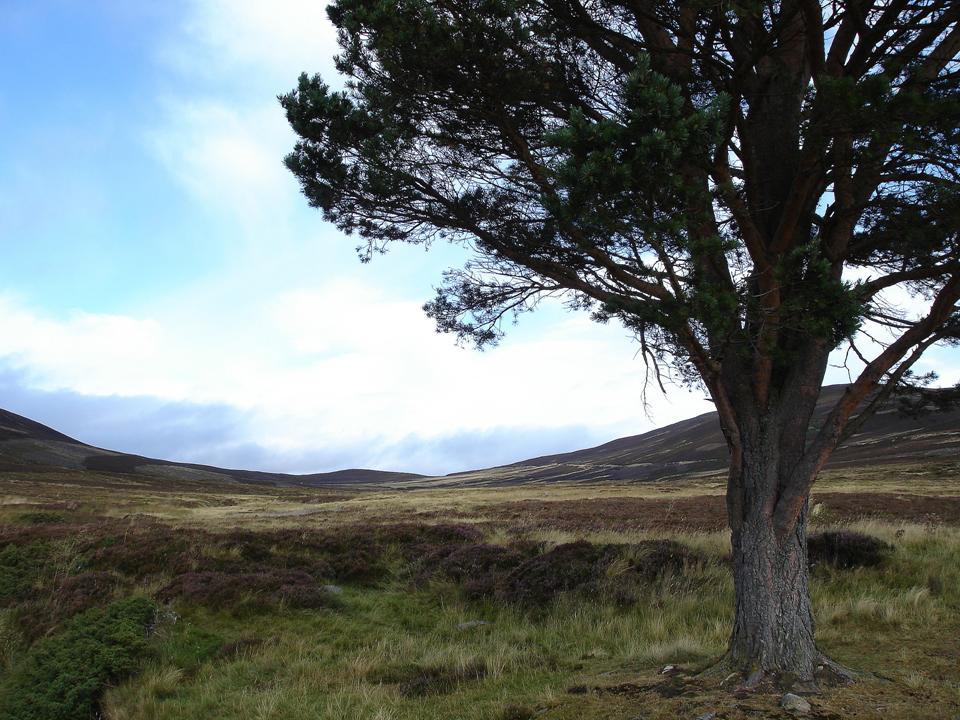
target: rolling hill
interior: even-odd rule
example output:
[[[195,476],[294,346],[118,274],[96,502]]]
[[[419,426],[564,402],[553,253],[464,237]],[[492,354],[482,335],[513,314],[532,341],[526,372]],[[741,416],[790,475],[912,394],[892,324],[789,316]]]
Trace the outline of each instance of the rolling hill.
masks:
[[[513,484],[519,482],[595,482],[604,480],[643,482],[679,477],[711,475],[727,470],[728,455],[716,413],[708,413],[639,435],[622,438],[588,449],[536,458],[501,467],[455,475],[448,479],[468,484]],[[827,468],[904,464],[933,459],[948,459],[960,453],[960,409],[926,413],[913,417],[902,414],[893,402],[875,414],[856,435],[834,453]],[[844,389],[843,384],[823,387],[814,418],[814,426],[823,420]]]
[[[389,472],[361,469],[349,469],[325,473],[297,475],[221,468],[206,465],[174,462],[106,450],[88,445],[25,417],[0,409],[0,472],[13,473],[46,469],[90,471],[113,474],[196,481],[233,482],[289,486],[322,487],[360,487],[370,485],[378,486],[423,478],[413,473]]]
[[[638,482],[721,473],[726,467],[727,453],[715,413],[708,413],[643,434],[614,440],[593,448],[530,459],[505,466],[430,478],[410,473],[355,469],[305,475],[297,475],[219,468],[205,465],[173,462],[110,451],[87,445],[41,424],[7,411],[0,410],[0,472],[14,473],[47,469],[66,469],[170,479],[312,487],[383,487],[408,488],[465,485],[501,485],[566,482],[588,483],[605,481]],[[879,411],[831,460],[830,467],[904,464],[934,459],[948,459],[960,453],[960,410],[924,414],[916,417],[902,415],[894,405]],[[844,386],[824,387],[815,418],[822,419],[842,391]]]

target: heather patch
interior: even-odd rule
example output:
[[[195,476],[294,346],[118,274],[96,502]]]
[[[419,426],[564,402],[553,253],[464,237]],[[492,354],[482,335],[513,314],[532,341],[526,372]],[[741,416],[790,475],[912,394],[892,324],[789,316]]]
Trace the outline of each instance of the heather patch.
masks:
[[[846,530],[811,533],[808,538],[808,560],[811,566],[826,565],[846,569],[858,567],[874,567],[883,563],[893,549],[891,545],[877,538],[862,533]]]
[[[157,593],[157,597],[164,601],[178,600],[215,609],[248,610],[260,610],[281,604],[294,608],[324,608],[337,606],[336,596],[322,586],[315,577],[301,570],[276,569],[253,573],[189,572],[177,576]]]

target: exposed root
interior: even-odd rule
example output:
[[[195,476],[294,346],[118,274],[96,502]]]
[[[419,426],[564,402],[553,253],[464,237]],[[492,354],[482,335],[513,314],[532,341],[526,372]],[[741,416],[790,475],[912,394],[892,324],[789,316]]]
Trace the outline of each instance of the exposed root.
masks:
[[[817,662],[817,676],[823,675],[824,676],[820,681],[829,685],[833,685],[850,684],[856,681],[862,674],[833,660],[824,654],[820,652]]]
[[[821,693],[825,688],[854,683],[860,674],[819,652],[817,658],[813,677],[803,678],[788,672],[767,671],[759,669],[744,669],[742,665],[734,662],[728,653],[695,675],[697,679],[712,684],[716,684],[738,696],[761,693],[776,693],[791,692],[808,695]]]

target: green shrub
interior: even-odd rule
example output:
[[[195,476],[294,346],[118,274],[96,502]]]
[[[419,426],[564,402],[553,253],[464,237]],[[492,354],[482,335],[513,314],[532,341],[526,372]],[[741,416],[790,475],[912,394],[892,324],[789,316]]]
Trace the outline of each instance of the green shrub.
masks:
[[[67,522],[64,514],[52,511],[41,511],[31,511],[20,514],[17,519],[21,523],[33,525],[52,524],[59,524]]]
[[[42,569],[45,565],[50,554],[49,547],[44,543],[32,543],[24,545],[7,544],[0,552],[0,601],[7,601],[21,599],[29,596],[32,592],[34,584],[40,576]]]
[[[38,641],[11,671],[0,689],[0,720],[79,720],[93,716],[100,695],[105,685],[132,672],[146,649],[148,630],[154,619],[156,610],[154,603],[146,598],[129,598],[116,602],[104,609],[93,609],[76,616],[61,632]]]

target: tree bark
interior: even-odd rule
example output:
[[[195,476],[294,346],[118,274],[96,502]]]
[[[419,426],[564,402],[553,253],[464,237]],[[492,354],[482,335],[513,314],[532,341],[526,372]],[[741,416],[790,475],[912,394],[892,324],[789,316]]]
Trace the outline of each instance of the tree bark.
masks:
[[[728,659],[731,667],[748,676],[760,671],[763,676],[793,676],[797,682],[813,682],[819,654],[814,641],[814,622],[810,598],[806,540],[806,515],[804,511],[794,530],[782,541],[778,540],[771,513],[762,511],[764,503],[749,510],[738,528],[732,533],[732,553],[736,606]]]
[[[786,393],[781,387],[765,413],[747,416],[745,399],[741,397],[740,435],[743,462],[731,468],[728,503],[735,596],[735,613],[728,654],[723,665],[745,677],[767,678],[815,688],[817,666],[824,660],[814,641],[814,621],[810,597],[807,551],[807,508],[805,502],[795,523],[787,529],[777,524],[775,511],[781,495],[788,489],[794,470],[804,451],[804,440],[819,393],[805,390],[808,384],[805,375],[794,379],[792,390]],[[817,362],[806,363],[811,377],[819,366]]]

